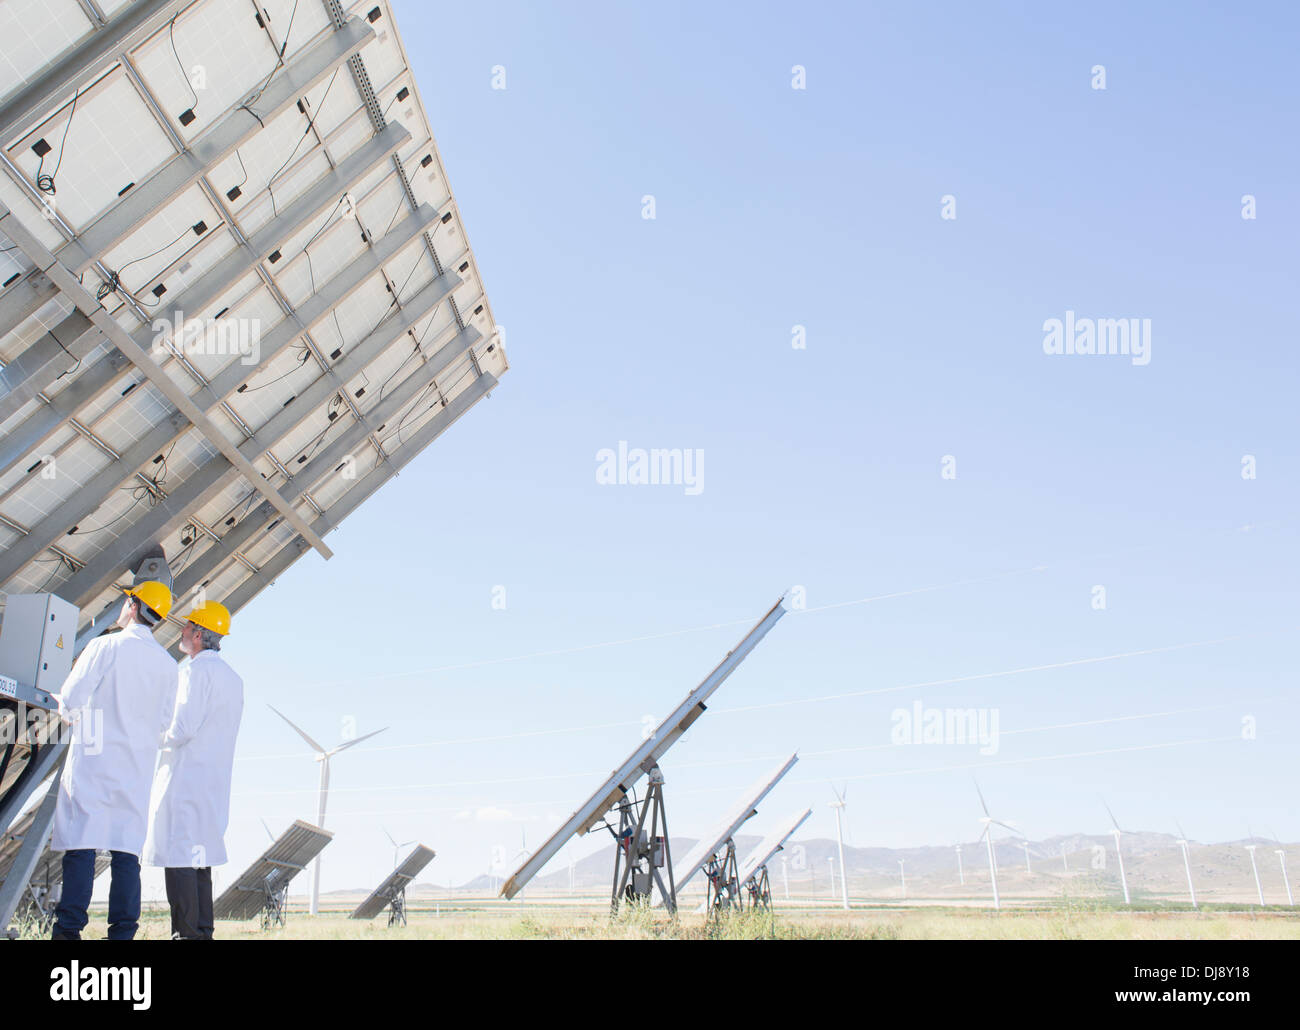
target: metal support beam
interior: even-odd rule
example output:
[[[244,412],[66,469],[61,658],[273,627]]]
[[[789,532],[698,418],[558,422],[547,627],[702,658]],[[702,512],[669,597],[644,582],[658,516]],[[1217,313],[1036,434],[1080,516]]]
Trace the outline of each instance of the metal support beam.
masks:
[[[21,279],[2,289],[0,293],[0,333],[8,333],[58,295],[58,291],[44,273],[33,269]]]
[[[6,931],[20,901],[26,892],[34,870],[52,830],[59,780],[69,740],[68,733],[60,732],[55,738],[42,746],[33,760],[35,765],[23,774],[30,777],[31,788],[10,789],[4,805],[0,809],[0,829],[11,824],[23,802],[49,776],[49,785],[13,864],[0,885],[0,935]]]
[[[84,405],[122,376],[132,366],[124,355],[114,347],[104,358],[79,373],[72,383],[0,439],[0,475],[6,475],[18,462],[33,457],[37,448]]]
[[[140,0],[125,6],[120,12],[63,55],[33,80],[13,91],[0,102],[0,143],[7,144],[11,138],[50,108],[67,99],[88,79],[103,68],[113,63],[120,51],[133,49],[164,25],[192,0]]]
[[[4,422],[30,400],[34,399],[44,388],[77,364],[103,337],[82,312],[75,310],[18,355],[0,373],[0,423]]]
[[[53,255],[4,208],[0,205],[0,226],[33,261],[45,270],[56,284],[117,346],[209,441],[221,451],[250,483],[267,497],[293,526],[328,558],[332,553],[291,506],[274,490],[189,398],[182,387],[155,363],[147,350],[139,345],[114,318],[107,313],[71,272],[54,260]],[[0,574],[0,583],[10,577]]]

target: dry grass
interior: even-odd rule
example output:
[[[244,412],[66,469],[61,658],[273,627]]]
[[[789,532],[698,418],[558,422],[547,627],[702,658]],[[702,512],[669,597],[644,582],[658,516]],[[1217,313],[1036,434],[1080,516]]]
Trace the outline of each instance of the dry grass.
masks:
[[[285,927],[263,932],[256,921],[217,924],[220,938],[252,940],[579,939],[671,939],[675,940],[842,939],[850,940],[985,939],[1069,940],[1074,939],[1177,940],[1190,939],[1300,939],[1300,913],[1289,911],[1251,912],[1131,912],[1091,903],[1074,902],[1047,909],[993,911],[971,908],[862,908],[847,912],[829,909],[779,908],[774,912],[748,911],[713,920],[687,912],[674,921],[661,911],[633,907],[612,918],[598,905],[503,904],[487,902],[475,905],[444,903],[433,909],[411,909],[408,927],[386,928],[384,916],[369,922],[352,921],[342,912],[327,912],[317,917],[293,910]],[[169,929],[165,910],[143,915],[140,939],[165,939]],[[102,912],[88,928],[87,937],[103,934]]]

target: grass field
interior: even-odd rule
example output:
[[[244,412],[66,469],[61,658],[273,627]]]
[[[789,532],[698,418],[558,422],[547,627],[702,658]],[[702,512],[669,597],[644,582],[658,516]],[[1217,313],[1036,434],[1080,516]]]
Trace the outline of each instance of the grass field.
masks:
[[[612,919],[599,905],[485,904],[456,903],[409,910],[408,926],[389,929],[383,916],[369,922],[353,921],[340,911],[313,917],[303,911],[290,911],[286,927],[262,931],[257,921],[217,923],[218,938],[245,940],[563,939],[849,939],[853,940],[988,939],[1070,940],[1075,939],[1186,940],[1300,939],[1300,912],[1283,909],[1175,911],[1128,911],[1091,903],[992,912],[986,909],[939,907],[856,908],[850,911],[792,907],[769,912],[750,911],[711,921],[700,914],[684,913],[675,921],[655,910],[630,910]],[[170,934],[166,910],[146,910],[141,922],[140,939],[164,939]],[[103,936],[103,912],[94,912],[85,937]]]

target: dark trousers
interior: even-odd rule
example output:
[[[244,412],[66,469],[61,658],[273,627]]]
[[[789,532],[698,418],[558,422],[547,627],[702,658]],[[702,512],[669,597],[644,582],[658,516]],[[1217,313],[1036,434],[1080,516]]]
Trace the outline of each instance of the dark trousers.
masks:
[[[211,868],[207,867],[200,868],[184,867],[166,867],[165,872],[166,893],[171,912],[172,939],[212,940],[214,927]]]
[[[75,849],[64,853],[62,861],[63,880],[60,901],[55,911],[55,921],[52,932],[52,939],[79,939],[88,921],[88,909],[93,891],[96,854],[95,849]],[[140,865],[137,855],[113,850],[111,854],[111,877],[108,911],[108,940],[132,940],[137,932],[141,903]]]

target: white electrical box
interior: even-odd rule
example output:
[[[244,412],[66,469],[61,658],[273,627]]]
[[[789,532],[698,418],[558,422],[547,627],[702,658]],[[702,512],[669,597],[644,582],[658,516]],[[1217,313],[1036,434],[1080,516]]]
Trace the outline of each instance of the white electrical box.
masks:
[[[8,594],[0,631],[0,677],[8,677],[29,688],[58,693],[72,668],[79,610],[76,606],[51,593]]]

